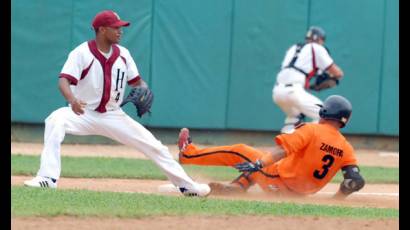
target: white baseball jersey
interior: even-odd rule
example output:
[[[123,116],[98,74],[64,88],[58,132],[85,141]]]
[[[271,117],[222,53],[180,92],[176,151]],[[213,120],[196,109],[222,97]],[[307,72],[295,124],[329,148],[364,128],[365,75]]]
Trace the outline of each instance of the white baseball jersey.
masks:
[[[61,71],[60,76],[69,80],[69,82],[76,87],[72,87],[74,96],[79,99],[87,103],[86,109],[95,110],[102,113],[118,109],[123,99],[125,88],[125,84],[131,84],[137,82],[140,78],[138,70],[136,65],[128,50],[120,45],[112,45],[111,56],[107,59],[97,48],[95,39],[81,44],[70,53]]]
[[[301,49],[297,59],[293,65],[307,74],[307,75],[312,76],[314,75],[316,71],[324,71],[328,68],[333,64],[333,60],[330,56],[327,50],[321,45],[317,43],[308,43]],[[292,45],[287,51],[284,60],[282,61],[281,70],[278,74],[277,78],[277,82],[283,84],[296,83],[300,83],[305,85],[305,81],[307,76],[295,69],[291,68],[286,68],[292,60],[296,52],[297,45]]]

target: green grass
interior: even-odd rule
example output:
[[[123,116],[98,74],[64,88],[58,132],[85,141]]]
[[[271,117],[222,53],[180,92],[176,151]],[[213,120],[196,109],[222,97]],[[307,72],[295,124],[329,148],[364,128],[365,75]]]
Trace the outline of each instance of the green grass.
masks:
[[[161,216],[168,215],[172,216],[189,215],[260,215],[283,216],[319,216],[338,217],[361,218],[399,218],[399,210],[393,209],[369,208],[358,208],[318,205],[313,205],[289,203],[273,203],[253,201],[237,201],[197,198],[176,197],[155,195],[106,192],[100,192],[80,190],[62,190],[40,189],[15,186],[11,186],[11,212],[13,216],[58,216],[60,215],[81,216],[119,217],[136,218],[150,216]]]
[[[62,157],[62,177],[87,178],[123,178],[146,179],[151,179],[166,180],[166,178],[160,170],[151,160],[137,159],[114,158],[92,157]],[[203,166],[183,165],[188,174],[194,177],[199,176],[208,178],[212,180],[221,181],[228,181],[235,178],[240,174],[234,169],[229,167],[207,166]],[[399,168],[367,167],[361,166],[361,173],[368,184],[375,183],[399,183]],[[11,155],[11,167],[13,175],[35,175],[39,167],[40,161],[40,156]],[[343,178],[340,172],[333,178],[332,182],[336,183],[340,183]]]

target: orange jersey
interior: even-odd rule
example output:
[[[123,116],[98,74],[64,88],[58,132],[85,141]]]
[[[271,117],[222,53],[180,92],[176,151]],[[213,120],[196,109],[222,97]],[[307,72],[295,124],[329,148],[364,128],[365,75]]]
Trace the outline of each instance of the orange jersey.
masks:
[[[318,191],[327,184],[342,167],[349,165],[357,165],[357,161],[354,155],[353,148],[347,141],[343,135],[335,128],[327,124],[314,124],[311,123],[302,125],[290,134],[283,134],[276,136],[275,141],[285,149],[287,156],[276,163],[280,177],[287,187],[296,192],[304,194],[311,194]]]

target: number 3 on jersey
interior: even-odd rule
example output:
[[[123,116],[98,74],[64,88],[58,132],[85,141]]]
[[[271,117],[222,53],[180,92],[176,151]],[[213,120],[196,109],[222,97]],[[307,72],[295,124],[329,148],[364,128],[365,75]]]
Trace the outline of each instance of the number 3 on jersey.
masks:
[[[318,179],[322,179],[326,176],[328,172],[330,167],[331,167],[334,162],[334,157],[328,154],[323,157],[322,160],[324,163],[322,167],[323,171],[321,173],[320,170],[315,170],[313,174],[314,177]]]

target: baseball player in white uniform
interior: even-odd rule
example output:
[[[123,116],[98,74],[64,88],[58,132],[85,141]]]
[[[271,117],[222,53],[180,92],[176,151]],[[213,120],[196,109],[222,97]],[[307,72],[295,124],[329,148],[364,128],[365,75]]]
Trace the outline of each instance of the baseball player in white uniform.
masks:
[[[325,39],[325,32],[321,27],[311,26],[308,31],[305,38],[305,43],[297,44],[290,47],[287,51],[281,66],[281,69],[277,76],[276,82],[272,92],[273,101],[277,104],[286,115],[283,128],[281,130],[282,133],[289,133],[293,132],[295,127],[303,120],[305,116],[311,118],[312,122],[316,122],[320,119],[319,114],[320,107],[318,106],[323,104],[321,100],[305,90],[309,88],[309,80],[318,73],[325,71],[332,77],[339,79],[343,76],[343,72],[334,62],[324,45]]]
[[[128,26],[130,22],[122,21],[115,12],[106,10],[99,13],[95,16],[92,24],[96,34],[96,39],[83,43],[71,51],[62,69],[59,80],[59,88],[63,95],[70,105],[58,109],[50,114],[45,121],[44,147],[41,156],[41,165],[36,177],[23,183],[27,186],[56,188],[61,170],[60,147],[66,133],[77,135],[99,135],[107,137],[134,148],[142,152],[153,161],[165,174],[172,183],[186,196],[207,196],[211,190],[208,185],[194,182],[186,173],[179,163],[173,159],[167,147],[158,140],[143,126],[131,118],[121,109],[120,105],[123,100],[126,84],[132,87],[147,84],[141,79],[136,65],[128,50],[118,44],[122,34],[121,27]]]

